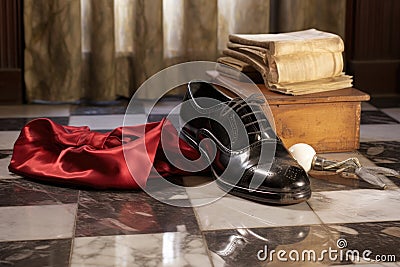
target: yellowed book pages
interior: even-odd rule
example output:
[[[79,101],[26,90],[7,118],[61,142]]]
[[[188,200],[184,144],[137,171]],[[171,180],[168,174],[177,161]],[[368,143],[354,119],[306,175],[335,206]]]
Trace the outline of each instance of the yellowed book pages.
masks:
[[[278,56],[268,56],[268,62],[269,72],[267,78],[272,83],[296,82],[312,80],[337,76],[343,71],[343,59],[341,51],[334,53],[302,53]]]
[[[338,35],[313,29],[308,29],[308,30],[275,34],[233,34],[229,36],[229,41],[239,44],[262,47],[268,49],[271,55],[277,56],[296,53],[315,52],[344,52],[344,44],[342,39]]]
[[[220,63],[227,65],[238,70],[242,72],[252,72],[256,71],[251,65],[235,58],[231,57],[221,57],[217,59],[217,62]]]
[[[337,77],[315,81],[311,81],[302,83],[295,83],[292,85],[288,84],[282,85],[272,85],[265,84],[267,89],[281,93],[291,95],[301,95],[337,90],[352,87],[352,77],[347,75],[342,75]],[[241,95],[241,93],[245,95],[247,94],[249,95],[254,92],[254,85],[244,82],[240,82],[239,80],[223,76],[217,71],[207,71],[207,74],[229,87],[230,89],[234,88],[238,88],[237,94]]]
[[[265,80],[269,71],[268,67],[265,64],[261,58],[249,52],[244,51],[240,52],[235,50],[229,49],[225,49],[224,51],[223,49],[223,54],[227,56],[232,57],[239,60],[244,62],[250,65],[255,69],[262,75]]]
[[[256,54],[251,52],[250,50],[246,51],[242,49],[238,50],[227,49],[222,52],[229,56],[245,62],[249,64],[262,74],[265,79],[272,83],[289,83],[306,81],[332,77],[340,74],[343,70],[343,58],[341,52],[333,53],[307,53],[277,56],[278,57],[268,56],[268,62],[266,65],[262,58]]]
[[[247,63],[254,67],[258,71],[263,75],[265,86],[271,90],[280,92],[285,94],[296,95],[307,94],[319,92],[335,90],[350,87],[352,87],[352,77],[344,74],[343,72],[339,72],[336,76],[332,77],[328,77],[319,79],[308,80],[293,82],[286,82],[274,83],[269,80],[270,69],[263,61],[261,57],[259,57],[252,53],[244,51],[241,52],[230,49],[227,49],[222,52],[226,55],[237,59]]]
[[[265,63],[267,63],[267,56],[268,50],[265,48],[254,46],[240,44],[229,42],[228,41],[227,47],[230,49],[238,51],[246,51],[254,54],[262,58]]]
[[[316,80],[294,83],[289,83],[275,84],[266,82],[265,84],[268,89],[286,94],[295,95],[301,95],[313,93],[329,91],[352,87],[352,76],[342,74],[338,76],[334,77]]]

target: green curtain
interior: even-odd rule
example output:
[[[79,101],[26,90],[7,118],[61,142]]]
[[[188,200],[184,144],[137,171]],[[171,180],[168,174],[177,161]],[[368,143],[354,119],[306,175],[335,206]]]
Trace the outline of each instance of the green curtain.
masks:
[[[229,33],[270,33],[270,19],[278,19],[274,24],[281,32],[313,27],[342,34],[344,30],[345,0],[158,0],[24,0],[25,52],[25,81],[28,101],[75,102],[85,98],[94,101],[110,101],[119,96],[129,97],[147,78],[166,67],[181,62],[196,60],[208,60],[215,61],[226,44]],[[142,97],[149,98],[158,97],[158,91],[143,92]]]

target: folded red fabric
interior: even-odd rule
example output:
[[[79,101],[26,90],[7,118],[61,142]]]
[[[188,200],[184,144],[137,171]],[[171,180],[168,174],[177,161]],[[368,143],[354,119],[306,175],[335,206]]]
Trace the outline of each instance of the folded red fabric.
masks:
[[[184,175],[188,173],[172,165],[166,159],[164,151],[168,150],[173,153],[180,150],[184,156],[190,160],[199,159],[199,153],[185,142],[179,138],[174,126],[168,121],[164,119],[158,122],[135,126],[119,127],[108,133],[103,133],[92,131],[87,126],[79,127],[60,125],[48,119],[42,118],[31,121],[24,127],[15,143],[12,157],[9,167],[10,171],[19,175],[40,180],[69,184],[86,186],[103,189],[109,188],[128,189],[135,189],[145,185],[148,178],[159,175],[164,177],[172,175]],[[135,177],[130,172],[125,160],[124,152],[130,154],[129,159],[134,159],[129,165]],[[168,142],[161,144],[161,130],[168,135]]]

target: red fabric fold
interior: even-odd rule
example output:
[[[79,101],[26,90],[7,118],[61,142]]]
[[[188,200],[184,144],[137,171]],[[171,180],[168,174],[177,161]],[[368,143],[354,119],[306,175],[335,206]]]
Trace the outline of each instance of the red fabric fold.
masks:
[[[160,175],[164,177],[172,175],[185,175],[189,173],[175,167],[166,160],[164,151],[176,152],[181,151],[186,158],[193,160],[199,158],[199,153],[185,142],[179,138],[174,126],[167,120],[135,126],[119,127],[108,133],[101,133],[93,131],[86,127],[63,126],[45,118],[31,121],[24,127],[15,143],[12,157],[9,167],[11,172],[34,179],[76,185],[82,185],[102,189],[110,188],[127,189],[136,189],[145,185],[148,178]],[[168,136],[166,143],[161,145],[161,130]],[[129,165],[135,177],[130,172],[125,160],[124,151],[130,161]],[[175,146],[179,142],[179,147]]]

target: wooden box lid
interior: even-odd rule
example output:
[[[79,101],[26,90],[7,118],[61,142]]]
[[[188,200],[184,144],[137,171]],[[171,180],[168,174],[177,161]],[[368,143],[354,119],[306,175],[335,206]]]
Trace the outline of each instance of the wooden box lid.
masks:
[[[326,92],[295,96],[281,94],[269,90],[263,85],[257,85],[263,93],[269,105],[277,105],[300,104],[321,103],[344,102],[353,102],[367,101],[371,98],[369,95],[357,89],[353,88],[348,88]]]
[[[354,102],[367,101],[371,98],[369,95],[355,88],[347,88],[326,92],[295,96],[282,94],[283,93],[274,92],[266,88],[264,84],[256,84],[260,90],[255,89],[254,84],[243,82],[219,75],[214,75],[213,77],[218,84],[227,86],[235,94],[242,97],[247,97],[253,94],[259,94],[261,90],[264,95],[269,105],[281,105],[300,104],[321,103],[344,102]],[[216,86],[222,91],[229,95],[232,93],[220,86]]]

